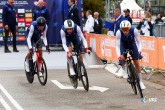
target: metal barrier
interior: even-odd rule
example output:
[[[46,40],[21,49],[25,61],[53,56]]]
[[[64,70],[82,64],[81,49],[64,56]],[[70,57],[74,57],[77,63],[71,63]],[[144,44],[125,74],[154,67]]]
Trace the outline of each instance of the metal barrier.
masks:
[[[153,32],[154,36],[159,37],[165,37],[165,30],[164,32],[165,28],[165,24],[164,23],[160,23],[153,26]]]

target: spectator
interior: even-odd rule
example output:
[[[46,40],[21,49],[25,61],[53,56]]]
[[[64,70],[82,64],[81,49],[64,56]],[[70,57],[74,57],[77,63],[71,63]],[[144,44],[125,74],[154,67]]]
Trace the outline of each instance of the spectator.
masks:
[[[84,31],[88,33],[94,33],[94,28],[93,30],[94,24],[94,19],[92,15],[92,11],[90,10],[89,9],[86,13],[87,20],[85,24]]]
[[[151,22],[152,16],[149,12],[145,12],[145,16],[143,17],[142,18],[140,22],[137,27],[138,30],[140,30],[140,34],[142,35],[149,36],[153,36],[152,30],[153,26]]]
[[[76,24],[80,26],[79,12],[78,9],[77,5],[75,5],[75,0],[68,0],[68,3],[70,7],[69,12],[68,19],[70,19]]]
[[[39,17],[44,17],[46,20],[46,24],[49,25],[50,17],[48,9],[44,6],[44,1],[43,0],[39,0],[38,2],[38,6],[34,9],[33,14],[33,21],[37,21],[35,20]]]
[[[94,24],[94,32],[97,34],[102,34],[102,26],[103,28],[102,20],[103,19],[99,18],[99,13],[98,12],[94,12],[94,21],[95,19]]]
[[[160,14],[158,14],[156,20],[155,18],[154,24],[158,24],[159,22],[163,22],[162,17],[162,15]]]
[[[130,10],[129,9],[125,9],[124,11],[125,19],[127,19],[131,24],[132,26],[132,18],[130,16]]]
[[[115,37],[116,35],[117,30],[121,29],[120,28],[120,23],[124,20],[125,20],[124,16],[121,14],[121,10],[117,8],[114,10],[114,16],[115,17],[111,18],[111,22],[113,22],[113,30]]]
[[[8,2],[4,5],[3,10],[2,19],[3,17],[3,24],[5,33],[4,42],[4,52],[7,53],[11,53],[11,52],[8,48],[8,39],[9,31],[11,31],[13,38],[13,51],[15,52],[19,52],[16,47],[16,32],[18,28],[18,24],[16,20],[16,12],[15,8],[13,4],[14,4],[14,0],[8,0]]]

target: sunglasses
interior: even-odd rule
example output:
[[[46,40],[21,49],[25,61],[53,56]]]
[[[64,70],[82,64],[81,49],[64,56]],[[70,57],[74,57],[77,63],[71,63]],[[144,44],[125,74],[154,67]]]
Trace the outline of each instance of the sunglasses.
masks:
[[[127,32],[131,29],[128,27],[124,27],[120,29],[124,32]]]

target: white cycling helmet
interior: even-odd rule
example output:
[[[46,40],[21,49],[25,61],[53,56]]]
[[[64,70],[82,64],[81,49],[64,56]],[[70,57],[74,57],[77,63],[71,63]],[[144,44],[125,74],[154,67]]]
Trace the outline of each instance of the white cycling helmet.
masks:
[[[70,19],[66,20],[64,22],[64,27],[65,29],[74,28],[74,22]]]
[[[121,22],[120,25],[120,29],[125,28],[131,28],[131,23],[127,20],[125,20]]]

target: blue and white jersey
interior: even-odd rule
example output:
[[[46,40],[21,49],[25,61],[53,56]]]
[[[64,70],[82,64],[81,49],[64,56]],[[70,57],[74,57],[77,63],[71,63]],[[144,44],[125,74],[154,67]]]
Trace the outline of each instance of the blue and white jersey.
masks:
[[[29,49],[33,48],[32,47],[31,41],[34,40],[34,42],[38,41],[41,37],[42,36],[43,41],[46,47],[47,45],[47,40],[46,35],[48,27],[49,26],[45,25],[43,30],[38,30],[37,22],[35,21],[33,21],[30,26],[30,28],[28,28],[27,33],[28,31],[27,42]]]
[[[63,47],[66,52],[69,52],[68,47],[68,43],[72,42],[73,44],[74,45],[82,43],[80,42],[82,41],[85,48],[89,47],[87,46],[87,42],[86,39],[85,39],[83,34],[79,26],[75,24],[74,26],[74,30],[73,30],[72,34],[68,34],[66,30],[65,30],[63,26],[60,32],[62,41],[62,43]]]
[[[137,29],[132,27],[131,26],[130,31],[128,36],[124,36],[124,33],[120,30],[117,31],[116,36],[116,52],[118,57],[120,57],[121,53],[122,55],[121,51],[123,51],[120,49],[135,49],[135,51],[138,50],[136,51],[141,52],[142,46],[140,40],[140,35]]]

